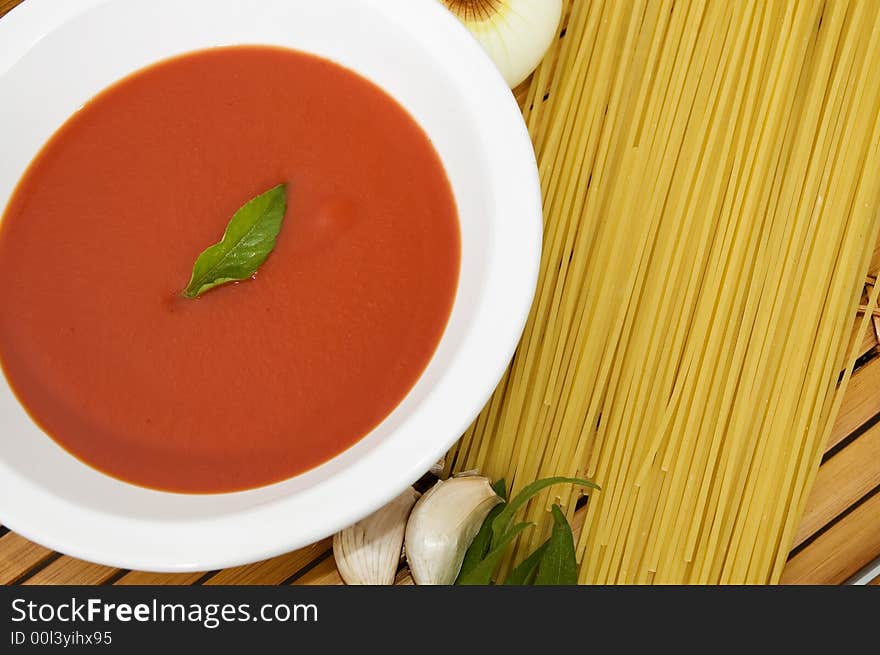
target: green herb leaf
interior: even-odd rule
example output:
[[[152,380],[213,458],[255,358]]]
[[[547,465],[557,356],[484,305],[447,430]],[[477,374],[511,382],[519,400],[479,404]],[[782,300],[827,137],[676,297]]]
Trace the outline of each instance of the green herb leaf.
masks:
[[[538,569],[541,560],[549,545],[549,538],[521,563],[511,571],[503,585],[528,585],[532,584]]]
[[[485,557],[491,548],[492,532],[492,524],[495,518],[503,509],[504,503],[494,506],[481,526],[479,531],[466,551],[458,577],[457,581],[470,574]]]
[[[523,522],[515,525],[497,540],[493,540],[492,548],[486,555],[471,571],[464,575],[460,575],[455,584],[462,585],[490,585],[494,573],[508,544],[520,533],[525,529],[532,526],[532,523]]]
[[[467,549],[457,580],[471,571],[483,560],[491,548],[492,532],[492,524],[495,518],[503,510],[504,502],[493,508],[485,519],[479,531]],[[506,501],[507,497],[505,480],[503,478],[491,484],[492,488],[499,497]]]
[[[554,526],[551,535],[546,544],[546,548],[540,561],[534,583],[536,585],[577,585],[577,565],[572,530],[559,506],[553,505],[552,509],[554,522]]]
[[[593,488],[599,490],[599,486],[588,480],[578,478],[556,477],[551,477],[533,482],[522,489],[503,509],[494,520],[492,528],[493,534],[493,544],[501,538],[507,530],[516,512],[531,498],[545,488],[556,484],[569,483]]]
[[[228,224],[221,241],[204,250],[196,260],[190,281],[182,295],[188,298],[194,298],[219,285],[250,278],[264,262],[275,246],[286,209],[286,185],[281,184],[250,200],[237,211]]]
[[[496,492],[496,494],[506,502],[507,500],[506,482],[504,478],[501,478],[491,485],[492,489]]]

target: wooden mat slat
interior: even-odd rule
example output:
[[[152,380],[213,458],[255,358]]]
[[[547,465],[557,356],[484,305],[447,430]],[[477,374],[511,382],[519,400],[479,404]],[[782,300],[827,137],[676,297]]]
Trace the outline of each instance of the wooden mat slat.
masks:
[[[781,584],[841,584],[857,573],[880,555],[880,488],[876,492],[818,536],[802,550],[789,560],[781,579]]]
[[[222,570],[203,583],[207,585],[249,584],[268,585],[280,584],[294,575],[318,557],[327,552],[331,547],[331,539],[326,539],[301,549],[267,560],[248,565]]]
[[[21,582],[26,585],[36,585],[49,584],[58,585],[71,584],[92,585],[103,584],[119,574],[123,570],[116,568],[108,567],[63,555]]]
[[[0,18],[7,13],[12,9],[24,0],[0,0]]]
[[[8,532],[0,538],[0,584],[7,585],[18,581],[45,561],[54,556],[52,551],[36,544],[13,532]]]
[[[415,584],[413,580],[409,570],[406,568],[402,568],[398,573],[395,580],[394,585],[397,586],[409,586]]]
[[[861,322],[860,317],[856,321],[853,327],[850,344],[857,342],[859,344],[856,353],[858,359],[864,356],[877,346],[877,339],[872,328],[862,333],[861,328]]]
[[[880,356],[873,359],[853,374],[830,438],[826,448],[826,452],[832,449],[866,423],[880,414]]]
[[[344,584],[337,570],[334,559],[331,555],[320,562],[291,584],[296,585],[339,585]]]
[[[295,581],[293,585],[342,585],[344,583],[339,575],[334,559],[330,557],[321,562],[301,578]],[[398,586],[410,586],[415,584],[408,568],[404,567],[398,571],[393,585]]]
[[[114,582],[115,585],[192,585],[204,576],[205,572],[185,573],[158,573],[138,571],[130,571]]]
[[[794,543],[795,548],[824,527],[880,484],[880,466],[865,466],[865,462],[880,462],[880,424],[876,424],[866,432],[860,435],[844,448],[835,454],[821,466],[812,490]]]

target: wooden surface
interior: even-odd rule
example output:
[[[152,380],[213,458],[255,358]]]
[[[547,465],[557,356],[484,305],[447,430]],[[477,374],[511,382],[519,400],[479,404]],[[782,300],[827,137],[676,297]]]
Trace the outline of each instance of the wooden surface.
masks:
[[[867,334],[853,334],[859,345],[860,361],[849,387],[794,543],[794,547],[782,579],[784,584],[841,584],[880,556],[880,346],[880,319],[876,318]],[[303,549],[261,562],[225,570],[184,574],[161,574],[124,570],[92,564],[48,550],[0,526],[0,584],[254,584],[277,585],[341,584],[330,550],[330,541],[326,539]],[[22,1],[0,0],[0,17]],[[880,271],[880,247],[878,243],[871,269],[874,276]],[[402,568],[396,584],[413,584],[408,572]],[[880,585],[880,575],[869,584]]]
[[[24,0],[0,0],[0,17],[7,13],[14,7],[22,2]]]

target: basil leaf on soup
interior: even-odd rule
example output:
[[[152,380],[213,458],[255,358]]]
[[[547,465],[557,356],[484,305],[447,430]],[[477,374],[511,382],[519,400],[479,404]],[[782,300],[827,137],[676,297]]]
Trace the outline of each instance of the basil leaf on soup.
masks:
[[[196,260],[190,281],[182,295],[188,298],[195,298],[213,288],[226,283],[243,280],[252,277],[274,249],[286,209],[286,184],[280,184],[250,200],[235,213],[227,226],[222,239],[202,252]]]

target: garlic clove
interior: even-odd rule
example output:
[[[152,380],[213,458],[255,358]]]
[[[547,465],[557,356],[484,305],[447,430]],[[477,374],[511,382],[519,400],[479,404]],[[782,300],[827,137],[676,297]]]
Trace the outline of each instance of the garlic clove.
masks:
[[[441,0],[473,34],[496,65],[511,88],[522,82],[537,66],[557,35],[562,15],[562,0]]]
[[[429,470],[429,472],[438,478],[442,476],[446,465],[446,459],[447,458],[443,457],[434,464]]]
[[[407,560],[414,581],[420,585],[452,585],[459,573],[466,552],[488,514],[501,500],[493,490],[488,478],[471,476],[454,478],[437,482],[414,506],[406,527],[405,544]]]
[[[389,503],[372,514],[334,535],[333,542],[333,551],[338,570],[344,582],[351,585],[390,585],[394,582],[401,556],[407,518],[420,494],[410,487]]]

